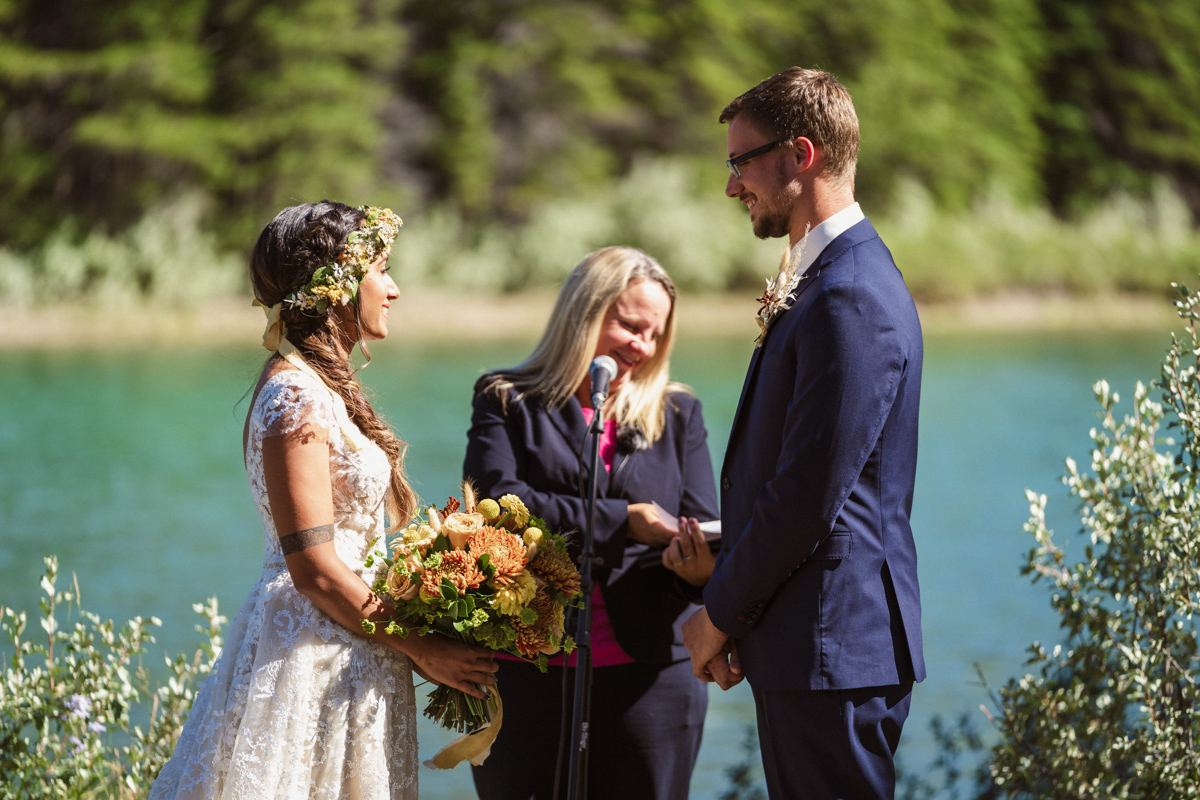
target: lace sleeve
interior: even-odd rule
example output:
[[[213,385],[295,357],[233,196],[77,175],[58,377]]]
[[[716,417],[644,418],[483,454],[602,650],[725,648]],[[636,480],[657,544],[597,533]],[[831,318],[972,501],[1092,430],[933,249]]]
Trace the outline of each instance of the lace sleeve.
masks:
[[[257,404],[263,438],[294,433],[307,425],[328,431],[334,425],[334,415],[332,397],[326,386],[310,376],[297,370],[284,370],[269,379],[262,389]]]

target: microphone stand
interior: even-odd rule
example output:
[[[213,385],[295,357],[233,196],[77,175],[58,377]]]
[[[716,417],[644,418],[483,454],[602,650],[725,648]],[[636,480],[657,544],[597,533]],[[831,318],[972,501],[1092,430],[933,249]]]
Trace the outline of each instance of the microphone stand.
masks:
[[[593,562],[597,560],[594,553],[595,510],[598,487],[600,437],[603,431],[602,409],[605,398],[605,393],[596,392],[592,395],[593,417],[587,432],[591,435],[591,466],[585,498],[587,521],[580,567],[582,603],[575,634],[576,648],[576,665],[568,792],[569,800],[586,800],[588,761],[590,706],[592,682],[592,655],[591,640],[593,580],[592,576]]]

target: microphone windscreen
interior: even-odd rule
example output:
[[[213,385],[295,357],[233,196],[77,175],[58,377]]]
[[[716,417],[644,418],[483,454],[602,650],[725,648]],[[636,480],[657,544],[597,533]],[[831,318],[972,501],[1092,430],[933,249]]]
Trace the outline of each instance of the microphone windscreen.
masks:
[[[610,356],[602,355],[596,357],[592,363],[590,371],[593,377],[596,375],[597,371],[602,369],[608,373],[608,380],[610,381],[616,378],[617,374],[617,366],[615,361]]]

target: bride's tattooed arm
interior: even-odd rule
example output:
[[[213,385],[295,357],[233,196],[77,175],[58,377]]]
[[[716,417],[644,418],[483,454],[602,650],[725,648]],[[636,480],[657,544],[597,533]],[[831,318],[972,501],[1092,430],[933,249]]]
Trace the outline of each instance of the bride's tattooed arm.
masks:
[[[280,537],[281,553],[286,556],[333,540],[334,536],[332,523],[302,530]]]

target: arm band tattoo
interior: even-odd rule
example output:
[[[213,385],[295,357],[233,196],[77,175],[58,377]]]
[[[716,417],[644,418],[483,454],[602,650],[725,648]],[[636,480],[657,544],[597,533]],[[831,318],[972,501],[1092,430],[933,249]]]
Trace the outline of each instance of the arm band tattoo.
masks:
[[[286,556],[313,547],[326,542],[332,541],[334,537],[332,523],[302,530],[280,537],[281,553]]]

